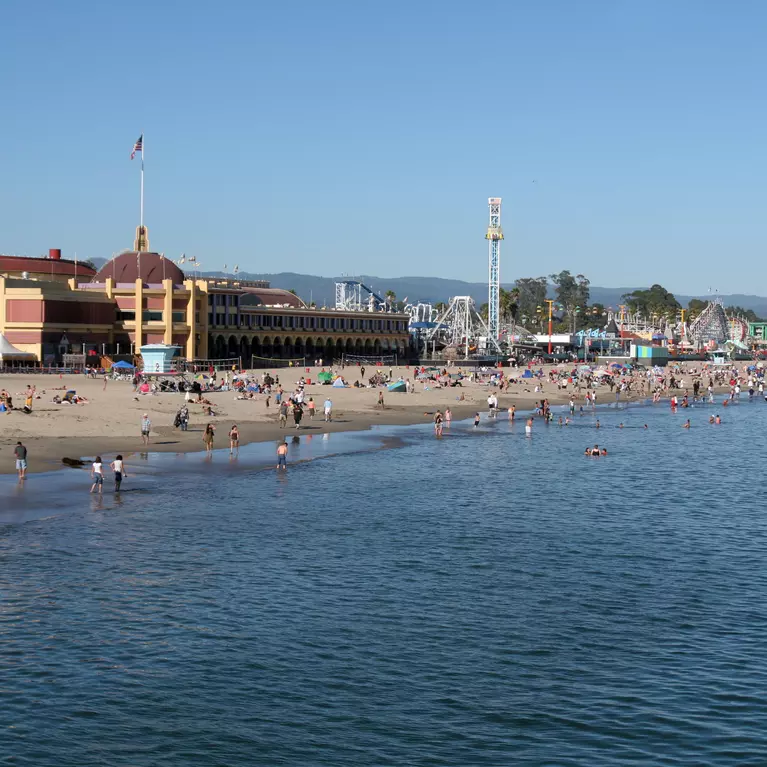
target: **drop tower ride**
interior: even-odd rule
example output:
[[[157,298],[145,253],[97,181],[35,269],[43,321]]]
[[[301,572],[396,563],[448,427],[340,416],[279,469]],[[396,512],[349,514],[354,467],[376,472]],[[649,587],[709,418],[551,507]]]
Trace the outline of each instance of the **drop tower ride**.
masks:
[[[500,243],[504,238],[501,226],[501,198],[488,198],[489,210],[489,224],[485,238],[489,241],[489,286],[488,309],[488,330],[490,338],[497,345],[500,332],[499,320],[500,286]]]

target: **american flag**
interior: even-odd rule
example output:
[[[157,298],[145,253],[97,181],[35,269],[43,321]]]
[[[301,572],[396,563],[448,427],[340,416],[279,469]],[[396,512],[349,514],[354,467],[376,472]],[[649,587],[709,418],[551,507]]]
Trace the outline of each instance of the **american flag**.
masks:
[[[143,148],[143,135],[142,133],[135,143],[131,155],[131,160],[134,159],[136,152],[142,152]]]

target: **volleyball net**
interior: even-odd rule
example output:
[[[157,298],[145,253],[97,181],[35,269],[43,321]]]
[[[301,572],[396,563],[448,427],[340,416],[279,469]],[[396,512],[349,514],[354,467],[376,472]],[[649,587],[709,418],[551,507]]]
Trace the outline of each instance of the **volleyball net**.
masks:
[[[341,360],[346,365],[373,366],[382,365],[397,366],[397,355],[389,355],[367,356],[343,354]]]
[[[306,367],[306,357],[294,358],[285,358],[263,357],[255,355],[251,357],[251,369],[266,369],[275,368],[298,367]]]

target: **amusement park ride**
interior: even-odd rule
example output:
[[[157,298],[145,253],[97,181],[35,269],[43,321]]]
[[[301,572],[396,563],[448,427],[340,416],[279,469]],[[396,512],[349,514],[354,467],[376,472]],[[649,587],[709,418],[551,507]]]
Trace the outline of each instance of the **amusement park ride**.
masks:
[[[501,197],[488,198],[489,220],[485,236],[489,249],[488,310],[486,323],[479,313],[471,296],[455,296],[441,310],[427,302],[406,303],[404,310],[410,317],[409,326],[414,352],[419,355],[441,356],[447,359],[501,359],[516,346],[532,346],[539,342],[533,332],[500,316],[500,245],[504,237],[501,225]],[[654,315],[648,318],[621,305],[616,312],[611,307],[593,318],[599,324],[604,321],[603,331],[581,331],[580,336],[642,339],[667,343],[670,349],[681,351],[699,351],[723,348],[730,353],[747,349],[748,324],[741,318],[727,315],[722,300],[715,296],[692,322],[686,323],[686,310],[681,310],[675,319]],[[377,312],[393,311],[392,303],[359,280],[348,279],[336,282],[335,309]],[[557,303],[547,298],[549,323],[549,353],[551,349],[552,306]],[[539,306],[538,312],[543,318],[547,311]]]

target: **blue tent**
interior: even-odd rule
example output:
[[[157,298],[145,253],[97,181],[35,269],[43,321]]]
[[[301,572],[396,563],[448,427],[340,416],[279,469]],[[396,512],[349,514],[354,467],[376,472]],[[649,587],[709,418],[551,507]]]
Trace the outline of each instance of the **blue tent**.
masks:
[[[134,369],[135,366],[125,361],[120,361],[112,365],[113,369]]]

